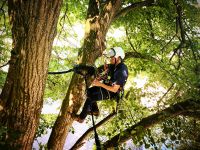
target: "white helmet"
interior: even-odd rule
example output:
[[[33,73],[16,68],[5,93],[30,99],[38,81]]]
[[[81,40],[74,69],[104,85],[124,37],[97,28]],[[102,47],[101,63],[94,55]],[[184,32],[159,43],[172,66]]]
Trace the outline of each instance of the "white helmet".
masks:
[[[116,58],[120,56],[122,60],[123,58],[124,60],[125,54],[122,48],[120,47],[115,47],[111,48],[108,52],[109,53],[103,54],[107,57],[115,57]]]

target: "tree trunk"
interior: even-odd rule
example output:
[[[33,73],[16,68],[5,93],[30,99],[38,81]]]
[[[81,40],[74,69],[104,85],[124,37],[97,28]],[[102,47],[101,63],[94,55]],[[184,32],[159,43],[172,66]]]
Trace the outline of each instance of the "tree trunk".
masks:
[[[116,13],[119,9],[121,5],[120,0],[113,1],[111,0],[107,1],[103,8],[101,14],[99,10],[100,4],[95,0],[90,0],[89,4],[87,17],[86,22],[85,34],[84,43],[81,50],[80,48],[78,59],[79,63],[88,64],[94,64],[95,60],[100,56],[105,48],[105,37],[109,27]],[[68,135],[69,129],[72,125],[74,119],[72,114],[77,112],[84,100],[85,96],[84,97],[85,86],[83,78],[79,75],[75,74],[73,76],[65,98],[63,101],[60,113],[55,123],[50,136],[48,143],[48,149],[57,150],[62,150],[64,146],[67,135]]]
[[[13,47],[11,55],[10,65],[5,85],[0,96],[0,103],[3,107],[0,116],[0,121],[1,125],[7,127],[8,131],[4,141],[8,149],[17,149],[24,150],[31,149],[36,131],[39,121],[39,115],[40,115],[43,102],[43,96],[48,69],[48,65],[52,48],[53,40],[56,34],[56,28],[62,2],[62,0],[41,0],[43,1],[35,0],[24,1],[18,0],[9,0],[8,3],[10,22],[12,26],[12,31]]]

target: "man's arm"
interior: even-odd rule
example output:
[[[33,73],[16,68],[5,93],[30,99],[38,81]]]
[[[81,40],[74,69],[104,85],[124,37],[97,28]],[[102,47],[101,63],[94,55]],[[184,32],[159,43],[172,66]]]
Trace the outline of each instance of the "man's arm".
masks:
[[[102,83],[96,79],[93,81],[93,85],[95,86],[98,86],[103,88],[107,90],[115,93],[119,90],[120,86],[120,85],[115,84],[111,86],[105,85],[107,84]]]

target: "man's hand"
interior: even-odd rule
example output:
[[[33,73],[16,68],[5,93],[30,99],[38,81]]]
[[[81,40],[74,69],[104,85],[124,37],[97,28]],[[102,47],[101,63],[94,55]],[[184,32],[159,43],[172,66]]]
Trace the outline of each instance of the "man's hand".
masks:
[[[95,79],[92,84],[95,86],[101,86],[103,84],[97,79]]]
[[[92,84],[95,86],[101,87],[105,89],[115,93],[119,90],[120,86],[121,85],[114,84],[111,86],[107,85],[102,83],[96,79],[95,79]]]
[[[107,72],[109,68],[108,69],[108,64],[105,63],[104,66],[104,70]]]

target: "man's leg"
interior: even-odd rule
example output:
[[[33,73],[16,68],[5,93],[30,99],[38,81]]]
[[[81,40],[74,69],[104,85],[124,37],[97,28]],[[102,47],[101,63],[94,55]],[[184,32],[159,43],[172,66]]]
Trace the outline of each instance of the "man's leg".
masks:
[[[91,103],[90,107],[90,111],[88,113],[89,115],[93,114],[95,116],[99,116],[99,111],[98,106],[96,101],[95,101]]]
[[[79,116],[80,116],[80,117],[83,121],[87,116],[89,110],[90,112],[91,99],[89,98],[87,98],[82,110]]]
[[[98,107],[96,101],[108,99],[110,98],[110,92],[109,92],[106,90],[102,88],[98,87],[91,87],[93,88],[89,88],[88,91],[88,98],[87,98],[81,113],[80,114],[78,119],[76,120],[81,123],[86,118],[89,111],[98,111]]]

